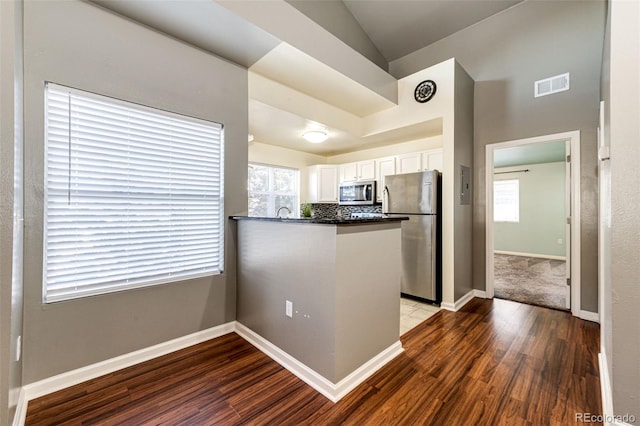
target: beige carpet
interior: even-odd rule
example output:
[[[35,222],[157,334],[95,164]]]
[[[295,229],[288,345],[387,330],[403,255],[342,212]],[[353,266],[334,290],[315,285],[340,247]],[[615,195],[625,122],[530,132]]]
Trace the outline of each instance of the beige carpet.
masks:
[[[494,297],[557,309],[566,309],[566,286],[565,261],[498,254],[494,254]]]

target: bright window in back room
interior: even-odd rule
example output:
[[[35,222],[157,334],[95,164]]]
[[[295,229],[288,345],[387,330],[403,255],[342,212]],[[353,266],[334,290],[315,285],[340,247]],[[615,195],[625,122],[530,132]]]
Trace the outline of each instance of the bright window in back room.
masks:
[[[252,163],[248,167],[248,212],[249,216],[260,217],[275,217],[281,207],[283,216],[287,208],[291,212],[290,217],[299,217],[299,171],[295,169],[281,167],[261,164]]]
[[[515,179],[509,180],[494,180],[494,222],[519,222],[519,180]]]
[[[223,273],[224,261],[223,153],[223,125],[48,83],[45,90],[45,123],[46,129],[43,299],[47,303]]]

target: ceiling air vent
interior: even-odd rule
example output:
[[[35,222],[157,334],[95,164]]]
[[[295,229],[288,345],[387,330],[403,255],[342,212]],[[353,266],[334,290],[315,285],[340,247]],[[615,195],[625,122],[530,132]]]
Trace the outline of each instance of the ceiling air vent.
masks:
[[[567,73],[556,76],[537,81],[534,84],[534,97],[538,97],[569,90],[570,86],[570,73]]]

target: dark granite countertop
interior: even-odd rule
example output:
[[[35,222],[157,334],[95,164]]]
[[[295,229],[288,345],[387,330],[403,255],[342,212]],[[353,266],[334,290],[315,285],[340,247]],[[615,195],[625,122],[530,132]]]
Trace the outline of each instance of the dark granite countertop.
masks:
[[[231,216],[230,219],[235,220],[256,220],[261,221],[284,222],[294,223],[317,224],[342,225],[352,225],[371,224],[382,223],[397,222],[410,219],[407,217],[388,217],[366,218],[351,219],[347,218],[323,218],[319,219],[311,218],[286,218],[264,217],[234,216]]]

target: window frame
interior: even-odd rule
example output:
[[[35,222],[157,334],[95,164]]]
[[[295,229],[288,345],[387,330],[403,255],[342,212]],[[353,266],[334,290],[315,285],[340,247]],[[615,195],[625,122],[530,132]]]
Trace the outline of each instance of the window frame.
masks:
[[[252,193],[257,194],[268,195],[267,210],[267,217],[276,217],[275,197],[278,195],[295,195],[294,207],[291,212],[290,217],[300,217],[300,170],[296,168],[256,162],[248,162],[248,175],[249,173],[249,169],[253,166],[269,168],[269,174],[268,181],[269,191],[263,192],[252,192],[249,187],[249,175],[247,181],[247,196],[250,197]],[[273,190],[274,174],[275,169],[289,170],[295,172],[295,188],[293,193],[288,193],[276,192]],[[251,214],[248,210],[247,214],[251,217]],[[273,209],[273,213],[269,212]]]
[[[159,285],[184,281],[197,278],[224,274],[225,255],[224,144],[225,129],[223,124],[115,98],[50,82],[44,82],[44,178],[42,248],[43,252],[42,273],[42,301],[46,304]],[[219,179],[214,186],[218,187],[213,193],[211,210],[218,212],[209,224],[214,240],[214,245],[211,250],[215,253],[209,260],[212,262],[209,270],[197,272],[188,272],[190,268],[183,263],[183,270],[165,273],[166,277],[158,278],[140,279],[130,276],[125,281],[133,280],[133,283],[121,284],[122,280],[106,280],[94,285],[78,285],[72,290],[66,292],[49,289],[48,271],[50,267],[49,244],[49,206],[50,196],[49,177],[50,150],[52,144],[49,139],[50,90],[67,93],[96,101],[109,103],[114,108],[128,108],[149,117],[163,117],[165,120],[208,127],[216,135],[209,140],[215,150],[211,155],[217,159],[205,165],[214,169],[213,177]],[[70,105],[68,134],[69,140],[69,159],[72,154],[71,142],[72,138],[71,111]],[[112,191],[104,191],[103,197],[95,197],[99,200],[115,198]],[[129,195],[120,199],[130,201],[136,199],[135,195]],[[74,214],[81,217],[82,208],[75,208]],[[169,203],[164,205],[174,209],[178,203]],[[125,240],[124,247],[137,239]],[[151,145],[155,140],[146,133]],[[120,128],[115,126],[107,129],[114,131]],[[68,171],[71,180],[71,162]],[[135,170],[129,165],[128,172]],[[159,161],[154,156],[150,161]],[[71,198],[71,186],[68,194]],[[177,195],[184,194],[176,190]],[[151,251],[158,248],[151,246]],[[98,135],[105,136],[104,131]],[[136,272],[133,266],[131,273]],[[174,240],[173,247],[177,247]],[[162,184],[167,184],[165,179]],[[107,204],[111,207],[115,204]],[[99,262],[100,256],[96,256]],[[177,225],[173,224],[170,229]]]

